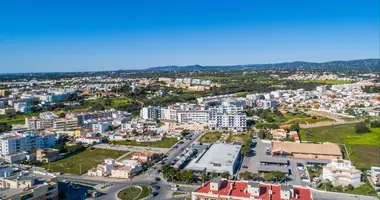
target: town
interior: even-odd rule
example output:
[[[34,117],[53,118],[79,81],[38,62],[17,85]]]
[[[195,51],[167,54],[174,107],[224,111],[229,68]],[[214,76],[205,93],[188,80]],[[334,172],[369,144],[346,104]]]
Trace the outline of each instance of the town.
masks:
[[[215,76],[178,78],[160,76],[148,78],[139,72],[108,75],[69,76],[58,79],[35,78],[29,79],[24,77],[14,81],[6,80],[0,83],[0,161],[0,199],[44,198],[49,199],[85,199],[89,198],[104,199],[219,199],[376,199],[380,193],[379,139],[380,135],[380,104],[378,75],[374,74],[344,76],[332,73],[321,75],[303,71],[293,75],[283,75],[285,70],[273,71],[238,70],[230,73],[245,74],[238,79],[247,80],[257,73],[268,73],[266,81],[278,82],[268,87],[266,83],[259,86],[267,88],[235,92],[224,92],[229,85],[226,80],[235,81],[234,77],[225,77],[223,71],[214,72]],[[295,88],[280,86],[285,80],[300,84]],[[188,75],[194,72],[177,72]]]

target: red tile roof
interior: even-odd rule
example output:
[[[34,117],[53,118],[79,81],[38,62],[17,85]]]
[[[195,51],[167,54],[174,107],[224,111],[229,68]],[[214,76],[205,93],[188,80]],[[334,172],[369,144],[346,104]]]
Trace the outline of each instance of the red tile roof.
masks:
[[[196,190],[196,193],[203,193],[201,194],[195,194],[198,196],[202,196],[203,198],[207,198],[209,194],[225,196],[229,196],[228,200],[229,199],[233,199],[248,198],[252,195],[246,191],[248,187],[248,181],[234,181],[222,180],[220,187],[218,191],[210,190],[210,182],[206,183],[201,187]],[[270,200],[281,200],[281,185],[273,185],[260,183],[260,196],[255,196],[256,199]],[[294,197],[295,195],[299,198],[293,197],[292,200],[311,200],[311,193],[309,189],[295,186],[293,190]],[[272,194],[270,194],[269,190],[272,190]]]

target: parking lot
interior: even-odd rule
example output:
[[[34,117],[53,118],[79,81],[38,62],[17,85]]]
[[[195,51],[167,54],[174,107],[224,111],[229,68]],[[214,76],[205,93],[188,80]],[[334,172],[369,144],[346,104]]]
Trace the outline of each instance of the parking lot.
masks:
[[[269,154],[268,156],[267,152],[271,147],[271,142],[264,142],[258,138],[257,141],[257,145],[253,148],[254,152],[254,156],[249,158],[248,160],[243,163],[248,163],[247,170],[250,172],[258,173],[268,171],[266,172],[273,171],[281,171],[288,174],[288,184],[298,185],[302,185],[306,184],[302,182],[300,177],[303,172],[297,169],[297,161],[293,159],[289,158],[277,157],[273,157]]]

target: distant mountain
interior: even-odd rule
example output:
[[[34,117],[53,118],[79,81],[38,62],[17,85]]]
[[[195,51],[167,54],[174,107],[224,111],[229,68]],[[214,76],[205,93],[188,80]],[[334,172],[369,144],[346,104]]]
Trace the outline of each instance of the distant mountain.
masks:
[[[272,69],[276,68],[280,69],[283,68],[287,69],[294,68],[314,68],[318,69],[325,68],[370,68],[380,70],[380,59],[362,59],[360,60],[338,61],[322,62],[324,63],[308,62],[300,61],[279,63],[267,64],[252,64],[240,65],[218,66],[203,66],[199,65],[179,66],[162,66],[149,68],[146,70],[206,70],[228,70],[251,69]]]

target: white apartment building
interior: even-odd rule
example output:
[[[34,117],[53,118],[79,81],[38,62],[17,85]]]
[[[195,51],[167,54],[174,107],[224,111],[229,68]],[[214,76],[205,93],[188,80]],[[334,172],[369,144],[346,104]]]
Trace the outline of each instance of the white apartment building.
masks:
[[[25,151],[26,151],[30,152],[32,149],[37,148],[49,148],[54,146],[56,142],[55,135],[54,133],[50,132],[38,133],[34,131],[26,131],[22,133],[12,132],[4,133],[4,134],[0,136],[0,157],[8,155],[15,154]]]
[[[230,130],[243,131],[246,127],[246,115],[244,112],[244,108],[240,106],[221,106],[217,107],[211,108],[209,110],[209,123],[211,128],[221,129],[226,128]]]
[[[100,134],[104,133],[109,130],[109,126],[110,126],[108,122],[98,122],[100,123],[93,124],[92,127],[93,131],[98,133],[102,133]]]
[[[333,159],[332,162],[323,167],[323,179],[325,180],[329,180],[335,185],[346,185],[351,184],[355,186],[355,185],[359,185],[361,181],[361,171],[356,169],[351,163],[351,161],[347,160],[337,159]]]
[[[143,119],[160,119],[161,117],[161,107],[157,106],[149,106],[147,107],[143,107],[142,110],[142,115]]]
[[[178,110],[177,113],[177,122],[182,123],[208,123],[209,119],[209,111],[207,110]]]
[[[53,126],[54,130],[73,130],[77,128],[78,126],[78,120],[75,118],[71,118],[73,119],[58,119],[53,122]]]
[[[26,118],[25,121],[25,125],[28,129],[33,130],[39,130],[51,128],[53,127],[54,119],[40,119],[32,117],[33,118]]]

